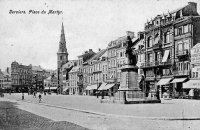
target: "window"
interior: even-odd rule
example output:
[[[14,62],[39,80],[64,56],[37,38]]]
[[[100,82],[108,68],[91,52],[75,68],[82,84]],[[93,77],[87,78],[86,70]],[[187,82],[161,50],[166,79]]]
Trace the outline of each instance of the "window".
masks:
[[[149,37],[147,39],[147,47],[152,47],[152,39],[153,38]]]
[[[152,62],[153,58],[153,54],[151,53],[152,54],[148,54],[148,62]]]
[[[120,57],[123,57],[123,53],[121,51],[120,53]]]
[[[189,31],[188,26],[189,25],[185,25],[183,26],[184,30],[184,33],[187,33]]]
[[[184,48],[185,50],[189,50],[190,46],[189,48],[189,42],[185,42],[184,44]]]
[[[60,60],[62,60],[62,56],[60,56]]]
[[[181,42],[179,45],[178,43],[178,51],[183,51],[183,46]]]
[[[178,30],[178,35],[181,35],[183,32],[182,27],[179,27]]]

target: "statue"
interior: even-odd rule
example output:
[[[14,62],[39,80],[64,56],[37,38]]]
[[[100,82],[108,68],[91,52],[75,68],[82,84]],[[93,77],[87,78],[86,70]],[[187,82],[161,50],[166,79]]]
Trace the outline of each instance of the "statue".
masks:
[[[126,40],[127,44],[126,51],[126,56],[128,60],[127,64],[129,65],[133,65],[136,66],[137,62],[137,57],[134,53],[133,55],[133,49],[131,47],[133,46],[132,43],[130,36],[127,36],[127,42]]]

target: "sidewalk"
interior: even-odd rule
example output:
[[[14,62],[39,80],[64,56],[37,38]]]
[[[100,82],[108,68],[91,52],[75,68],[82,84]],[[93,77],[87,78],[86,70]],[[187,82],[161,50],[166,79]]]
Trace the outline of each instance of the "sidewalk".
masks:
[[[200,101],[198,100],[179,99],[167,100],[162,100],[161,104],[125,104],[120,104],[104,103],[100,103],[100,97],[98,100],[97,98],[93,96],[63,95],[48,95],[44,96],[43,94],[42,99],[42,103],[61,107],[68,108],[76,109],[90,112],[95,113],[101,113],[125,116],[141,118],[162,119],[199,119],[200,117],[200,110],[199,112],[200,105]],[[17,93],[19,94],[13,94],[11,95],[5,94],[5,98],[11,99],[14,100],[21,100],[21,94]],[[25,100],[23,101],[29,101],[34,103],[38,103],[38,97],[33,99],[33,95],[29,95],[25,94]]]

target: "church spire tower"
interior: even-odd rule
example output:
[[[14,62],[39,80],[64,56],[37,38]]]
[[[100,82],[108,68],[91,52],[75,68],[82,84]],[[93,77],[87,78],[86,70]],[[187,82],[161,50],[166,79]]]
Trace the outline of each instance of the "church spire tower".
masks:
[[[65,39],[64,26],[62,21],[61,32],[59,44],[59,48],[57,54],[57,63],[58,79],[58,86],[62,85],[61,84],[62,72],[62,66],[66,63],[68,62],[68,54],[66,46],[66,41]]]

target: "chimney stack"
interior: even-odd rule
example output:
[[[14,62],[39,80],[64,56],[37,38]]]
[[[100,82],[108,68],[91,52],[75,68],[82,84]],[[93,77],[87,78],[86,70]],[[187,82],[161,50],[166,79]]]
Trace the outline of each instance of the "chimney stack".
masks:
[[[193,10],[197,12],[197,3],[193,2],[188,2],[188,5],[190,5],[192,9],[195,9]]]
[[[129,35],[131,39],[135,38],[135,36],[134,32],[128,31],[126,31],[128,37]]]

